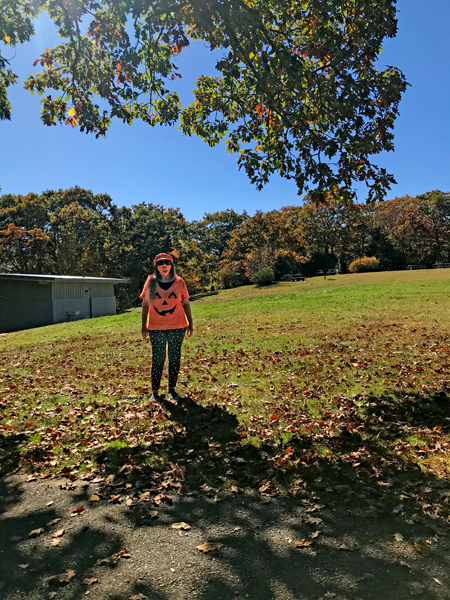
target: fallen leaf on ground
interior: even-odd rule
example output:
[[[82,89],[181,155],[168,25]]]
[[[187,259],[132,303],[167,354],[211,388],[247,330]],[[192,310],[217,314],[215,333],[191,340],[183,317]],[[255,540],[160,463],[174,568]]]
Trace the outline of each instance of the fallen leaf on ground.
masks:
[[[155,510],[150,510],[150,508],[145,504],[140,503],[135,506],[134,507],[134,513],[136,517],[142,520],[144,520],[148,518],[153,519],[157,519],[158,517],[158,512]]]
[[[322,506],[324,505],[316,504],[314,506],[307,509],[306,512],[310,513],[311,512],[315,512],[313,511],[319,510],[324,507]]]
[[[76,516],[81,515],[84,511],[84,506],[80,506],[78,507],[72,511],[71,516]]]
[[[121,466],[118,471],[118,474],[122,474],[121,475],[125,473],[126,474],[133,470],[133,466],[128,464],[126,464]]]
[[[130,558],[130,555],[126,547],[120,551],[114,554],[109,557],[102,559],[98,559],[95,564],[95,566],[101,566],[103,565],[108,566],[112,566],[116,565],[119,559],[122,558]]]
[[[32,482],[37,480],[37,477],[33,475],[32,475],[28,477],[27,482]]]
[[[54,538],[58,538],[62,536],[64,534],[65,530],[66,529],[60,529],[53,533],[52,536]]]
[[[437,578],[433,578],[434,581],[440,585],[443,585],[442,582],[440,582]]]
[[[416,551],[420,554],[424,556],[428,556],[431,552],[431,548],[430,547],[427,543],[422,540],[419,540],[414,542],[414,547]]]
[[[151,499],[150,492],[146,491],[147,492],[143,492],[139,497],[139,500],[142,501],[150,501]]]
[[[328,592],[326,592],[323,597],[326,600],[331,600],[336,597],[336,593]]]
[[[172,497],[169,496],[164,494],[160,494],[153,498],[153,501],[158,507],[162,501],[170,505],[172,504]]]
[[[403,541],[404,538],[402,534],[398,533],[397,532],[394,536],[395,540],[399,542],[402,541]]]
[[[100,501],[100,496],[98,494],[94,494],[90,496],[89,501],[92,502],[96,502]]]
[[[172,529],[184,530],[186,531],[191,529],[191,526],[188,524],[184,522],[180,522],[178,523],[173,523],[171,527],[172,527]]]
[[[314,532],[310,535],[311,539],[312,537],[313,539],[318,537],[320,533],[320,531],[316,531]]]
[[[115,554],[114,555],[102,559],[98,559],[95,564],[95,566],[112,566],[116,565],[119,559]]]
[[[295,541],[294,543],[295,547],[299,548],[303,547],[307,547],[311,545],[311,542],[305,539],[301,539],[303,540]]]
[[[98,582],[98,579],[94,577],[90,577],[92,578],[86,578],[82,581],[87,585],[93,585],[93,584]]]
[[[242,527],[235,527],[233,530],[233,532],[239,531],[241,528]]]
[[[261,484],[258,490],[260,494],[265,495],[269,495],[273,494],[276,490],[276,486],[274,480],[264,480]]]
[[[219,549],[222,547],[222,544],[212,543],[208,542],[204,542],[204,543],[198,546],[197,545],[197,550],[201,551],[205,553]]]
[[[120,494],[118,495],[114,495],[110,497],[109,503],[119,503],[121,502],[121,498]]]
[[[308,514],[308,518],[306,520],[307,523],[316,524],[320,524],[322,521],[323,520],[317,517],[313,517],[309,515]]]
[[[45,505],[48,507],[52,506],[54,503],[54,501],[50,501]]]
[[[43,528],[39,528],[39,529],[32,530],[29,534],[29,537],[37,537],[44,533],[44,529]]]
[[[58,575],[53,576],[49,578],[48,583],[50,585],[67,585],[70,581],[75,575],[75,571],[70,569],[66,572]]]
[[[61,542],[60,538],[55,538],[57,539],[52,539],[51,542],[51,546],[56,547],[60,545],[60,540]]]
[[[129,600],[144,600],[148,597],[141,593],[137,594],[136,594],[129,597]]]
[[[52,526],[60,522],[61,520],[61,518],[57,518],[53,520],[48,523],[47,524],[48,527]]]
[[[75,485],[70,481],[66,481],[58,486],[61,489],[70,490],[74,489]]]
[[[347,544],[343,543],[337,548],[340,550],[348,551],[352,551],[357,547],[355,546],[351,546]]]

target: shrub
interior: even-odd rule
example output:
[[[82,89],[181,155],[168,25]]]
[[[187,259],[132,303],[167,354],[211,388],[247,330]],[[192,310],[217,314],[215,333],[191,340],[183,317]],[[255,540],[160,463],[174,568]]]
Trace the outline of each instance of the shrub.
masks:
[[[255,283],[259,286],[263,286],[272,284],[275,280],[275,275],[274,270],[270,267],[266,266],[259,269],[252,274],[252,278]]]
[[[221,269],[220,274],[219,272],[220,287],[226,289],[233,288],[249,284],[249,280],[242,271],[241,268],[233,268],[236,266],[232,264],[233,265],[228,265]]]
[[[378,271],[380,267],[379,266],[379,260],[374,257],[362,257],[364,258],[357,259],[350,264],[349,269],[349,273],[358,273],[374,271]]]

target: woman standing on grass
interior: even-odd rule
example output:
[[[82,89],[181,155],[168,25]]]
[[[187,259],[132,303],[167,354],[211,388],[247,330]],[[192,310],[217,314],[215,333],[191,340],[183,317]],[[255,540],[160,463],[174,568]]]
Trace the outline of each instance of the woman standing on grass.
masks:
[[[148,277],[140,296],[143,300],[142,313],[142,335],[144,339],[149,336],[152,348],[152,362],[151,371],[152,393],[151,401],[158,400],[160,384],[166,356],[166,345],[168,348],[169,369],[168,394],[169,400],[178,401],[178,395],[175,389],[180,369],[181,347],[186,331],[190,337],[193,333],[193,323],[189,300],[189,295],[184,280],[180,277],[176,276],[172,258],[169,254],[161,253],[154,258],[154,273]]]

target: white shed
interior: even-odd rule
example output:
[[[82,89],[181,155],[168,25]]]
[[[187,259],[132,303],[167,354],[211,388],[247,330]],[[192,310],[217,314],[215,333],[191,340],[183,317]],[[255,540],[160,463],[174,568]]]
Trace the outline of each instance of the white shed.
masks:
[[[116,314],[116,299],[114,293],[114,285],[121,283],[128,283],[128,279],[50,275],[10,274],[0,274],[0,333],[20,330],[68,321]]]

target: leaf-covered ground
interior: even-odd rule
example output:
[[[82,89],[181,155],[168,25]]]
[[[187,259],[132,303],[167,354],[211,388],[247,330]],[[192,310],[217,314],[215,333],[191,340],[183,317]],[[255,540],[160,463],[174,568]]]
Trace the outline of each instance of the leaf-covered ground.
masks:
[[[332,491],[344,494],[356,482],[382,492],[360,500],[365,511],[381,505],[412,523],[423,518],[435,519],[447,527],[450,513],[450,379],[450,324],[448,271],[437,271],[340,276],[262,289],[248,288],[227,291],[193,303],[196,334],[184,344],[178,405],[166,401],[150,404],[150,346],[140,336],[139,311],[1,336],[0,341],[0,466],[3,475],[18,473],[37,480],[57,477],[63,489],[75,489],[79,481],[97,485],[95,502],[121,505],[131,510],[150,502],[154,509],[171,503],[174,496],[199,490],[213,498],[241,492],[263,498],[287,495],[315,503]]]

